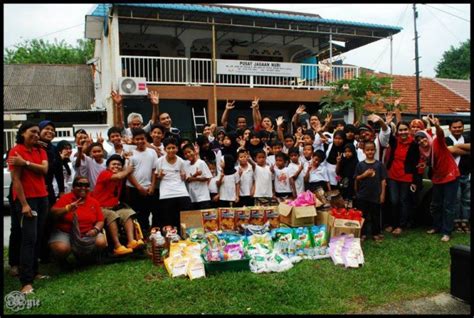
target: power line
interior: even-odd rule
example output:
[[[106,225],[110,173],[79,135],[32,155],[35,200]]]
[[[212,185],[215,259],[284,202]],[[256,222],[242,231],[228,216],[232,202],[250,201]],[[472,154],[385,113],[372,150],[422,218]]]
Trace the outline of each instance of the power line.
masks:
[[[403,40],[405,36],[405,34],[408,32],[402,32],[403,34],[402,33],[402,38],[400,40],[400,44],[397,49],[397,51],[394,57],[394,61],[398,55],[399,52],[401,47],[402,47]],[[405,23],[406,17],[409,16],[405,14],[403,20],[404,23],[402,25],[406,24]],[[405,12],[408,10],[409,6],[409,4],[408,4],[405,10]]]
[[[30,41],[35,39],[39,39],[50,35],[62,32],[80,26],[84,25],[86,23],[83,23],[63,29],[53,32],[44,35],[38,36],[24,41]],[[17,43],[6,46],[5,49],[16,45],[21,43],[22,42],[17,42]]]
[[[382,60],[381,58],[386,51],[389,47],[390,45],[390,41],[389,41],[382,52],[380,54],[374,61],[372,64],[372,65],[376,64],[375,65],[374,69],[376,69]],[[409,6],[410,5],[406,5],[405,9],[400,15],[396,24],[398,26],[402,19],[403,16],[403,19],[406,15],[407,10]]]
[[[450,15],[465,21],[470,23],[470,20],[467,20],[463,18],[448,12],[435,7],[430,5],[425,4],[425,6],[428,6],[435,9]]]
[[[429,10],[425,10],[427,11],[436,19],[437,19],[444,28],[460,42],[462,41],[454,34],[454,33],[450,31],[447,27],[442,21],[443,20],[439,19],[435,14],[431,12],[431,10],[427,9]]]
[[[465,11],[460,9],[446,4],[441,4],[443,5],[456,10],[460,12],[466,13],[465,12]]]

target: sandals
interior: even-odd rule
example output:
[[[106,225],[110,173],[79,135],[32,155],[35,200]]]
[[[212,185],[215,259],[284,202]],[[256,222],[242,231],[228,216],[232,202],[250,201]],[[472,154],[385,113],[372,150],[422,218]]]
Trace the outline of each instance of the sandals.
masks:
[[[374,235],[373,238],[374,241],[377,242],[381,242],[383,241],[383,237],[380,235]]]
[[[431,229],[426,232],[428,234],[435,234],[439,232],[439,231],[435,229]]]
[[[21,293],[25,295],[29,294],[33,294],[34,293],[34,289],[31,284],[27,284],[29,285],[24,285],[20,291]]]
[[[47,275],[43,275],[38,273],[39,274],[35,275],[34,279],[37,280],[49,279],[51,277]]]
[[[446,242],[450,241],[450,236],[446,235],[443,235],[441,239],[442,242]]]
[[[398,227],[396,228],[392,231],[392,235],[396,236],[397,237],[401,235],[402,231],[402,229]]]
[[[393,227],[391,226],[389,226],[385,228],[385,232],[391,233],[393,231]]]

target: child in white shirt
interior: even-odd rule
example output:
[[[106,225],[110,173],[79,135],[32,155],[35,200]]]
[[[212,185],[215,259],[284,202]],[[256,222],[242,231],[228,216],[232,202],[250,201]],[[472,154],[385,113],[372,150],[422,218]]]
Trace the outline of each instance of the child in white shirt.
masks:
[[[184,163],[184,170],[186,174],[186,180],[190,197],[192,204],[192,209],[196,210],[203,209],[207,209],[211,208],[210,198],[208,186],[208,182],[213,177],[206,163],[202,160],[198,158],[193,146],[189,144],[183,147],[183,154],[187,160]]]
[[[90,185],[90,192],[94,189],[98,176],[102,171],[106,169],[105,153],[102,144],[98,142],[93,142],[95,143],[90,144],[86,151],[86,154],[83,153],[83,146],[81,145],[78,146],[77,157],[74,165],[74,169],[76,173],[76,176],[85,176],[89,179]]]
[[[208,188],[211,200],[211,207],[214,208],[218,208],[219,198],[219,190],[217,185],[217,181],[220,179],[220,175],[216,167],[216,163],[214,162],[207,162],[208,167],[213,177],[209,180],[208,184]]]
[[[274,196],[272,184],[273,176],[270,167],[266,165],[266,155],[264,150],[258,150],[254,153],[256,162],[249,160],[254,170],[255,188],[254,196],[256,205],[258,204],[270,201]]]
[[[235,160],[233,156],[229,154],[223,155],[223,163],[221,164],[222,172],[218,181],[217,180],[217,184],[219,188],[219,207],[233,207],[234,204],[239,202],[239,195],[240,191],[239,186],[239,175],[235,167]]]
[[[240,183],[240,193],[239,206],[250,206],[254,205],[254,200],[251,194],[255,191],[254,186],[255,188],[254,175],[254,171],[251,165],[249,164],[248,159],[250,157],[248,153],[245,149],[238,150],[238,160],[239,164],[237,168],[239,173]]]
[[[289,169],[286,165],[288,161],[288,156],[281,152],[280,152],[275,155],[275,165],[273,166],[274,180],[274,192],[279,201],[283,201],[286,199],[293,199],[293,192],[291,186],[290,179],[291,181]]]
[[[309,166],[309,163],[301,163],[299,159],[300,159],[299,152],[298,148],[294,147],[289,149],[289,153],[290,161],[288,167],[290,175],[293,195],[295,197],[301,193],[305,191],[305,186],[304,177]]]
[[[305,175],[305,181],[308,182],[308,186],[307,190],[314,192],[318,187],[322,187],[326,191],[330,191],[331,189],[329,181],[329,177],[327,169],[324,162],[325,158],[325,153],[321,150],[316,150],[314,154],[311,165],[308,169]]]

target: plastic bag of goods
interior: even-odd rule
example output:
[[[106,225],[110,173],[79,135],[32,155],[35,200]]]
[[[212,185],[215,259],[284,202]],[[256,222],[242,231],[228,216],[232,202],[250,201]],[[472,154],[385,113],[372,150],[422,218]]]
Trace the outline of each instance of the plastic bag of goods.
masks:
[[[274,243],[274,250],[279,253],[288,256],[290,256],[290,244],[293,239],[293,229],[291,228],[276,228],[271,231],[271,235]]]

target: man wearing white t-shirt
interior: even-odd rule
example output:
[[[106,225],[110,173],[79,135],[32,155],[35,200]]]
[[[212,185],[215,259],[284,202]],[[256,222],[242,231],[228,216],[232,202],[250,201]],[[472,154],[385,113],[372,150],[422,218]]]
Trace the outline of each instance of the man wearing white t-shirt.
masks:
[[[131,207],[137,214],[137,219],[141,227],[143,232],[147,232],[150,226],[149,221],[150,212],[156,213],[153,206],[153,196],[155,188],[155,179],[152,177],[155,171],[155,165],[158,158],[156,152],[152,149],[146,147],[146,132],[141,128],[132,129],[133,140],[137,148],[132,151],[132,155],[130,158],[134,170],[132,174],[128,176],[126,184],[128,195],[128,202]]]

